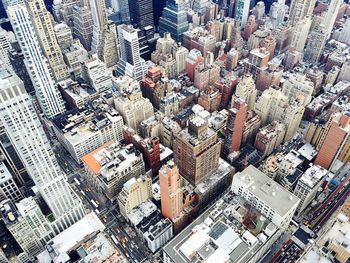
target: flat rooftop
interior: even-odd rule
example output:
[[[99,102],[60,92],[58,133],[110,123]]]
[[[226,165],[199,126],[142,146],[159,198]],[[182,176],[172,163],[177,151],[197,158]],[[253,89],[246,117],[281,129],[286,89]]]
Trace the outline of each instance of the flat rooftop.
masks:
[[[284,215],[288,213],[291,207],[298,205],[299,200],[298,198],[279,184],[272,179],[256,168],[251,165],[245,169],[241,172],[235,174],[233,179],[232,186],[236,183],[243,186],[256,196],[258,199],[263,201],[266,205],[270,207],[280,215]]]
[[[242,198],[230,192],[220,199],[212,206],[169,242],[163,249],[167,256],[171,257],[174,262],[179,263],[210,262],[233,262],[237,263],[250,262],[251,258],[261,249],[266,241],[276,234],[278,228],[266,218],[262,218],[260,213],[253,209],[249,212],[251,212],[252,217],[242,223],[237,220],[234,214],[237,209],[242,206],[249,207],[251,206]],[[256,228],[253,222],[257,223],[258,219],[264,221],[261,228]],[[246,207],[244,217],[248,217],[248,210]]]

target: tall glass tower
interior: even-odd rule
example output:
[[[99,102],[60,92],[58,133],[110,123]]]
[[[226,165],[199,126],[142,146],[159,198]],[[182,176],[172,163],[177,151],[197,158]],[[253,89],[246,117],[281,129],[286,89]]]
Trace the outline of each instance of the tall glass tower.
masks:
[[[187,19],[187,17],[184,0],[168,0],[166,6],[163,11],[159,21],[159,32],[162,37],[164,36],[164,33],[169,32],[174,40],[177,42],[181,42],[183,33],[188,30],[189,25]]]

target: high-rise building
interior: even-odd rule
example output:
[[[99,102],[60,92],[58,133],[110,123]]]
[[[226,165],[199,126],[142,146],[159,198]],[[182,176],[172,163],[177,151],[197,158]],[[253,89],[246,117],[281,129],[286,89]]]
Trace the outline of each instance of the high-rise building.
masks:
[[[199,15],[200,16],[204,16],[205,14],[206,8],[209,7],[210,3],[210,0],[197,0],[195,1],[191,1],[192,5],[191,7],[193,11]]]
[[[150,26],[154,28],[153,9],[153,4],[151,0],[129,0],[130,19],[133,26],[142,29],[148,26]]]
[[[319,17],[314,17],[315,21],[313,22],[318,24],[312,30],[309,35],[309,40],[304,51],[304,54],[303,61],[308,64],[316,65],[321,57],[326,41],[328,37],[325,25],[321,23],[318,23]]]
[[[263,126],[270,123],[274,120],[280,121],[286,125],[286,132],[285,136],[284,141],[290,140],[295,134],[299,126],[305,109],[304,106],[304,98],[292,98],[290,99],[282,93],[282,91],[275,89],[271,87],[263,92],[255,105],[255,112],[261,117]]]
[[[288,77],[283,83],[282,87],[282,91],[284,95],[285,95],[290,99],[294,98],[295,99],[296,99],[301,96],[304,98],[304,106],[308,105],[311,102],[314,89],[314,84],[308,79],[307,79],[305,74],[297,73],[293,73],[288,76]]]
[[[142,175],[137,178],[134,177],[130,179],[124,184],[122,189],[117,198],[120,211],[122,215],[126,218],[128,213],[134,208],[138,206],[142,203],[152,198],[152,178],[146,175]]]
[[[316,0],[307,0],[309,1],[301,0],[292,0],[291,2],[289,16],[289,24],[294,27],[297,23],[307,16],[311,16],[315,6],[316,2]]]
[[[196,185],[204,180],[209,176],[217,169],[219,162],[221,143],[218,139],[216,132],[215,132],[209,128],[207,120],[197,116],[189,120],[189,126],[176,135],[173,147],[174,155],[174,162],[178,167],[181,175],[187,179],[191,184]]]
[[[57,82],[66,78],[67,78],[68,74],[67,68],[64,62],[62,54],[56,38],[54,29],[53,20],[52,16],[46,8],[43,0],[24,0],[31,20],[33,25],[42,50],[49,63],[51,70]]]
[[[56,24],[54,28],[55,34],[57,40],[58,46],[59,46],[61,50],[63,50],[70,47],[73,43],[73,37],[71,29],[68,25],[62,22],[63,23]]]
[[[338,41],[342,42],[343,43],[350,44],[350,20],[348,17],[345,22],[344,22],[342,27],[336,30],[335,30],[333,38]]]
[[[7,67],[11,67],[11,65],[9,56],[9,52],[11,48],[10,37],[10,35],[11,33],[0,27],[0,61],[1,61],[6,64]]]
[[[154,21],[153,0],[129,0],[130,20],[131,25],[138,30],[138,39],[141,57],[147,60],[154,48],[156,42],[156,38],[154,35],[155,29],[154,25]]]
[[[256,82],[262,70],[266,68],[268,65],[270,54],[265,48],[257,48],[250,51],[249,58],[244,60],[243,70],[244,74],[248,74],[252,75],[253,78]]]
[[[248,106],[242,99],[236,98],[232,103],[232,108],[228,112],[228,117],[226,126],[226,130],[223,153],[226,158],[230,153],[240,150],[241,142],[242,142],[244,126],[247,115],[247,110]]]
[[[9,200],[5,200],[0,204],[1,208],[1,213],[7,228],[26,255],[29,261],[33,261],[38,254],[44,250],[44,246],[50,239],[54,237],[54,232],[47,219],[42,212],[32,196],[22,200],[14,206]]]
[[[86,6],[80,7],[82,6],[74,6],[73,11],[74,16],[73,23],[73,34],[75,38],[77,38],[87,51],[91,50],[93,31],[94,22],[92,18],[92,14],[90,9]]]
[[[260,129],[256,136],[254,147],[262,153],[262,157],[265,157],[270,155],[278,146],[282,144],[285,134],[286,129],[284,124],[277,121],[273,121],[272,123]]]
[[[277,2],[273,2],[270,8],[270,10],[269,14],[273,28],[276,28],[280,26],[284,20],[285,15],[288,8],[285,4],[285,0],[278,0]]]
[[[57,234],[76,222],[84,215],[85,211],[81,202],[69,186],[66,180],[65,175],[59,166],[35,109],[32,100],[26,92],[22,83],[13,82],[13,78],[2,79],[0,94],[1,107],[0,112],[1,119],[7,134],[14,146],[29,174],[35,183],[39,192],[48,206],[51,212],[51,225],[55,233]]]
[[[137,89],[131,92],[125,91],[122,95],[115,98],[114,103],[115,107],[119,113],[123,116],[124,122],[127,126],[137,131],[138,131],[140,123],[145,120],[153,116],[154,116],[154,111],[152,103],[148,99],[143,97],[138,83]],[[128,83],[132,83],[134,80],[129,77],[126,77]]]
[[[237,19],[240,23],[241,29],[243,29],[247,21],[250,9],[251,0],[237,0],[235,3],[235,19]]]
[[[89,0],[90,8],[92,14],[93,24],[93,28],[92,45],[91,47],[92,51],[96,52],[100,49],[102,41],[103,41],[103,34],[105,27],[107,24],[107,19],[106,2],[103,0]]]
[[[300,200],[297,210],[299,214],[314,200],[318,192],[323,181],[328,173],[327,170],[317,165],[313,165],[308,168],[298,181],[293,193],[297,196]]]
[[[350,144],[350,134],[349,130],[350,124],[350,118],[347,113],[339,113],[334,114],[327,123],[322,135],[321,134],[321,139],[317,146],[319,152],[314,163],[321,166],[326,169],[331,169],[333,164],[338,160],[344,163],[349,162],[350,158],[349,154]]]
[[[159,171],[160,190],[161,198],[161,207],[162,213],[164,217],[168,218],[174,222],[179,217],[183,210],[183,197],[182,180],[178,168],[172,160],[169,160]]]
[[[55,85],[55,81],[50,68],[48,60],[44,55],[38,38],[26,7],[22,5],[18,5],[14,6],[10,6],[7,11],[13,28],[22,50],[24,50],[25,63],[36,92],[37,97],[42,110],[46,116],[50,118],[64,112],[65,108],[63,100],[59,91]],[[53,30],[51,34],[54,34]]]
[[[105,64],[107,68],[109,68],[117,64],[119,56],[118,51],[117,37],[116,32],[116,28],[115,24],[111,23],[110,23],[105,26],[104,32],[103,30],[103,37],[101,43],[101,45],[98,51],[98,55],[99,59],[103,61]]]
[[[328,3],[328,8],[325,16],[323,24],[326,26],[326,31],[327,37],[328,39],[332,31],[336,20],[338,15],[338,14],[341,4],[345,1],[341,0],[331,0],[329,4]]]
[[[251,75],[245,75],[240,80],[236,87],[235,95],[244,101],[247,105],[249,110],[253,110],[254,108],[255,103],[257,95],[257,90],[255,84],[255,83]]]
[[[300,52],[303,52],[311,26],[312,21],[311,16],[306,16],[301,20],[296,22],[296,23],[293,29],[293,34],[291,43],[291,47]]]
[[[25,59],[24,54],[18,42],[19,41],[15,41],[11,43],[11,48],[9,52],[9,56],[10,62],[11,65],[13,70],[19,78],[23,81],[25,88],[26,89],[28,93],[32,94],[36,93],[32,82],[28,72],[25,65]]]
[[[169,32],[174,40],[177,42],[182,42],[182,36],[184,32],[188,30],[189,24],[187,20],[187,16],[185,4],[183,0],[178,1],[174,0],[168,0],[166,6],[163,10],[162,15],[159,21],[159,32],[161,36],[164,36],[164,33]]]
[[[138,41],[138,31],[131,26],[123,24],[117,27],[118,32],[118,36],[120,47],[120,59],[118,62],[116,71],[119,76],[127,75],[140,81],[146,74],[147,70],[145,62],[140,56],[140,47]]]
[[[106,67],[105,63],[98,59],[96,54],[94,54],[91,58],[85,61],[81,66],[81,77],[95,89],[100,92],[106,91],[112,87],[112,71]]]

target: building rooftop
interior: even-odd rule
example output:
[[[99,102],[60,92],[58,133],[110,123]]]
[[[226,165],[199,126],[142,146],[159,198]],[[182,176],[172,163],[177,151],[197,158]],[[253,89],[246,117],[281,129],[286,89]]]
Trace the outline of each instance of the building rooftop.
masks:
[[[172,226],[172,222],[167,218],[156,222],[153,226],[152,224],[144,234],[144,236],[153,241],[153,240],[157,239],[157,237],[166,229],[170,227],[168,226]]]
[[[202,214],[179,234],[170,241],[163,249],[167,256],[171,257],[173,261],[178,263],[203,262],[250,262],[251,258],[261,249],[266,241],[276,234],[277,227],[254,209],[246,209],[251,206],[242,198],[233,194],[230,192],[216,202],[215,204]],[[262,222],[261,227],[256,227],[258,221]],[[248,218],[241,222],[239,218]]]
[[[38,255],[39,262],[44,263],[55,262],[53,263],[68,262],[70,258],[69,254],[71,250],[76,248],[78,244],[82,244],[84,242],[89,240],[91,236],[95,235],[102,231],[106,228],[99,219],[95,213],[91,212],[84,217],[80,220],[53,238],[47,245],[47,250]]]
[[[320,166],[316,165],[312,165],[311,167],[307,169],[300,179],[299,182],[302,183],[310,188],[313,188],[318,185],[319,182],[328,174],[328,170],[325,169]]]
[[[117,111],[113,108],[105,104],[99,103],[98,107],[91,106],[80,109],[75,108],[63,114],[57,116],[53,121],[54,124],[57,130],[59,130],[70,143],[74,144],[78,143],[82,141],[103,129],[112,123],[122,121],[122,118]]]
[[[135,226],[142,222],[145,218],[147,218],[155,212],[157,211],[157,207],[152,201],[148,200],[148,201],[142,203],[137,207],[132,209],[132,211],[127,214],[127,216],[131,223]]]
[[[127,168],[140,159],[141,154],[132,144],[126,145],[122,145],[118,142],[110,141],[97,149],[86,155],[81,158],[85,166],[97,176],[100,175],[109,180],[114,176]]]
[[[346,262],[350,254],[350,223],[345,215],[341,213],[339,213],[336,218],[336,220],[328,232],[324,234],[319,242],[318,246],[315,246],[298,261],[304,263],[311,263],[318,262],[322,263],[341,262]],[[334,256],[337,260],[335,262]]]
[[[221,180],[221,179],[229,174],[234,172],[234,168],[228,163],[224,160],[220,158],[219,161],[219,165],[215,172],[203,181],[196,186],[195,191],[200,193],[202,194],[212,187],[217,184],[217,182]]]
[[[82,219],[52,239],[47,245],[45,251],[38,255],[39,262],[44,263],[52,263],[71,262],[81,260],[77,262],[127,262],[126,258],[118,252],[111,241],[107,238],[103,232],[105,227],[94,213],[90,213]]]
[[[77,81],[73,81],[74,80],[70,79],[70,78],[59,82],[58,85],[72,98],[77,101],[78,100],[82,99],[87,98],[96,93],[97,93],[96,89],[92,87],[92,86],[82,82]]]
[[[318,151],[317,152],[316,147],[308,143],[306,143],[298,150],[298,154],[299,153],[305,158],[309,161],[310,161],[317,155]]]
[[[298,198],[272,179],[256,168],[254,166],[250,165],[241,172],[236,174],[235,174],[233,183],[239,181],[240,184],[243,185],[259,199],[263,201],[266,205],[270,207],[280,215],[284,215],[289,212],[290,208],[294,206],[299,202]]]

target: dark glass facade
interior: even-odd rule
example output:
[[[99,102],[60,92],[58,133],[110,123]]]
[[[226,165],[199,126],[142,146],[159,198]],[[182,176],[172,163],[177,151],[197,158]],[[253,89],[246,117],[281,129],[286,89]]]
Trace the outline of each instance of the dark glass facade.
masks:
[[[164,36],[164,33],[169,32],[174,40],[177,42],[182,42],[182,34],[188,30],[188,24],[186,10],[184,4],[177,4],[175,0],[168,0],[165,8],[164,9],[159,21],[159,32],[161,36]]]

